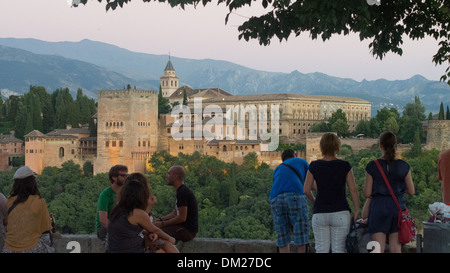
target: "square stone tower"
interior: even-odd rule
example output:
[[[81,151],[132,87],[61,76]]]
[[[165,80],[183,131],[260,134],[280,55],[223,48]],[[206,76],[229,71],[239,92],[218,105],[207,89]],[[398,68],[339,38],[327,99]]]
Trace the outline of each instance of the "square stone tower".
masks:
[[[147,157],[157,150],[158,144],[158,91],[128,89],[126,90],[102,90],[98,92],[98,111],[97,134],[97,157],[94,166],[94,174],[104,172],[108,172],[111,166],[118,164],[122,164],[127,166],[130,172],[145,172],[145,161]]]

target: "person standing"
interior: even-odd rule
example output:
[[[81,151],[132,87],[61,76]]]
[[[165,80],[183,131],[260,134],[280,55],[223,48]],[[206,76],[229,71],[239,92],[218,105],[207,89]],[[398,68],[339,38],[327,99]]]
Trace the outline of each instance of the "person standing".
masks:
[[[270,193],[270,198],[271,210],[275,229],[277,233],[277,243],[280,253],[290,253],[289,245],[291,241],[291,231],[294,238],[294,245],[296,245],[298,253],[306,253],[306,244],[309,244],[309,231],[310,227],[308,215],[308,207],[307,200],[303,191],[303,183],[308,168],[308,164],[306,160],[296,157],[296,153],[293,150],[289,149],[282,152],[282,164],[276,167],[273,173],[273,184]]]
[[[8,216],[6,239],[5,244],[2,250],[3,253],[50,253],[54,252],[53,246],[52,248],[49,234],[51,226],[51,221],[46,202],[40,195],[35,177],[36,173],[27,166],[18,168],[13,177],[14,183],[10,196],[7,198]]]
[[[194,239],[198,231],[198,208],[197,201],[193,192],[184,183],[185,171],[184,167],[177,165],[170,167],[166,175],[166,178],[169,185],[173,186],[176,191],[176,202],[175,209],[170,214],[154,220],[155,225],[161,228],[166,233],[178,240],[185,242]]]
[[[313,203],[313,211],[312,224],[315,240],[315,248],[317,253],[329,253],[330,249],[334,253],[345,253],[345,241],[350,228],[351,221],[350,208],[346,196],[346,186],[348,186],[354,209],[353,219],[356,220],[360,211],[359,197],[351,165],[346,161],[338,159],[336,156],[340,148],[340,141],[336,134],[330,133],[325,133],[320,140],[320,149],[324,158],[311,162],[306,176],[305,187],[305,194]],[[314,185],[317,189],[317,193],[315,197],[312,192]]]
[[[398,208],[375,162],[371,160],[366,167],[366,179],[364,189],[364,194],[366,198],[371,198],[368,221],[368,228],[373,240],[379,242],[381,254],[385,251],[386,238],[388,235],[389,241],[389,253],[401,253],[401,244],[398,238]],[[397,143],[396,136],[391,132],[387,131],[380,134],[379,143],[382,155],[378,160],[386,176],[402,210],[406,209],[406,205],[404,195],[405,193],[411,196],[415,194],[415,190],[411,174],[410,165],[406,162],[400,159],[396,159],[396,147]]]
[[[112,209],[116,203],[116,195],[122,187],[128,175],[128,170],[127,166],[121,165],[115,165],[110,168],[109,174],[109,178],[111,185],[105,189],[100,193],[97,205],[97,217],[96,219],[97,235],[104,243],[105,249],[108,250],[107,241],[107,229],[109,222],[109,215]]]
[[[7,201],[5,196],[1,193],[0,194],[0,252],[3,247],[5,242],[7,221],[8,221],[7,205]]]
[[[441,186],[442,202],[448,205],[450,205],[450,149],[443,151],[439,154],[438,159],[438,179],[442,181]]]

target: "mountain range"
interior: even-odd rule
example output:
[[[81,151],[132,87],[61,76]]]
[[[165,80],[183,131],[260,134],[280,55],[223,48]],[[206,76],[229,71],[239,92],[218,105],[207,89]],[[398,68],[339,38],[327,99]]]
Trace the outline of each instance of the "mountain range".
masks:
[[[0,38],[0,89],[4,97],[10,94],[22,94],[28,92],[30,85],[44,86],[50,94],[58,88],[68,88],[74,95],[79,87],[85,95],[96,99],[98,90],[115,89],[122,89],[129,85],[141,89],[158,90],[160,77],[170,56],[132,52],[114,45],[85,39],[78,42],[50,42],[34,39]],[[171,56],[171,60],[180,79],[180,86],[185,84],[195,88],[220,88],[234,95],[281,93],[312,94],[321,95],[356,97],[372,102],[372,116],[383,107],[398,107],[400,112],[406,104],[414,101],[414,96],[419,96],[427,112],[437,113],[441,102],[450,106],[450,86],[442,82],[428,80],[419,74],[405,80],[390,81],[383,79],[371,81],[357,81],[352,79],[335,77],[318,72],[305,74],[295,71],[288,73],[259,71],[225,61],[207,59],[199,60],[180,58]]]

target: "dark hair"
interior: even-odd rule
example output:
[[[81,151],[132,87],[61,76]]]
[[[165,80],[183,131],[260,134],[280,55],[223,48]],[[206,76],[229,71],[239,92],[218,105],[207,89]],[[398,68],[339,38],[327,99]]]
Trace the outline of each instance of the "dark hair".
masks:
[[[128,170],[127,166],[123,165],[115,165],[110,168],[109,175],[109,179],[111,184],[114,183],[112,177],[117,177],[119,175],[119,171],[124,171],[128,172]]]
[[[341,144],[340,140],[339,139],[336,134],[332,133],[326,133],[321,137],[320,144],[320,148],[323,156],[328,155],[335,156],[339,151]]]
[[[384,153],[384,158],[387,162],[388,164],[391,162],[395,160],[396,154],[396,146],[397,142],[395,134],[389,131],[386,131],[381,134],[379,138],[380,143],[383,147]]]
[[[14,182],[11,193],[10,192],[10,197],[17,196],[16,201],[15,199],[14,204],[18,204],[19,203],[24,202],[28,199],[29,195],[37,195],[41,197],[40,193],[38,189],[36,181],[35,176],[32,175],[22,179],[15,179]]]
[[[288,150],[284,150],[282,154],[282,160],[283,162],[288,159],[296,157],[296,153],[291,149],[286,149]]]
[[[134,173],[128,177],[123,186],[120,192],[120,198],[118,204],[113,208],[109,217],[111,221],[122,216],[127,216],[136,208],[144,210],[147,208],[147,205],[150,194],[150,190],[145,176],[141,174],[140,176]]]

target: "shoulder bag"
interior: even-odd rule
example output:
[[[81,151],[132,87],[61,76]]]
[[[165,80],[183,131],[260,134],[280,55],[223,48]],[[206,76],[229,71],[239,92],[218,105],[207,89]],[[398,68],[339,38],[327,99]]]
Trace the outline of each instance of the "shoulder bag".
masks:
[[[299,173],[295,168],[290,165],[286,163],[281,163],[281,165],[283,165],[291,169],[298,177],[303,187],[303,181],[300,174]]]
[[[394,193],[384,172],[378,160],[374,160],[378,168],[379,169],[388,189],[397,206],[399,211],[398,214],[398,229],[399,241],[402,245],[410,242],[414,239],[416,232],[416,228],[414,220],[409,214],[407,207],[403,212]]]
[[[352,217],[351,222],[350,230],[346,238],[345,244],[345,248],[347,253],[359,253],[359,245],[356,230],[357,228],[354,220]]]

